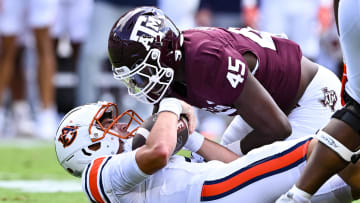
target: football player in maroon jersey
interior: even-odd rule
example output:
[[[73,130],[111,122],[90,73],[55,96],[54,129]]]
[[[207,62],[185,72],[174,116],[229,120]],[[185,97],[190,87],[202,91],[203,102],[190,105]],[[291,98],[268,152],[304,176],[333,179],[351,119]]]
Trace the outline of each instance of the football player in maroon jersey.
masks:
[[[224,144],[236,145],[230,148],[239,154],[247,153],[251,149],[279,140],[295,138],[310,134],[326,124],[333,112],[342,106],[338,100],[341,84],[337,77],[327,69],[303,57],[299,45],[289,40],[283,35],[276,35],[247,28],[196,28],[180,32],[169,18],[160,10],[154,7],[140,7],[129,11],[120,17],[115,23],[110,32],[108,44],[109,57],[113,67],[114,78],[122,81],[128,88],[129,94],[144,102],[156,104],[164,97],[169,96],[179,98],[194,106],[216,113],[226,114],[232,116],[239,115],[232,123],[223,138],[228,140]],[[250,130],[241,133],[242,123],[248,124]]]

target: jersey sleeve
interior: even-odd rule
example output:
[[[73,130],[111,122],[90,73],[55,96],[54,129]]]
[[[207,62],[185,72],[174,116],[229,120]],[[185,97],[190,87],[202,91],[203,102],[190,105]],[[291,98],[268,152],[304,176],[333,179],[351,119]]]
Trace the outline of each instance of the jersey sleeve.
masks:
[[[247,77],[247,65],[242,55],[230,45],[230,42],[224,43],[226,42],[211,41],[209,40],[198,47],[195,55],[191,61],[191,65],[192,69],[186,73],[191,80],[191,88],[193,88],[194,95],[202,95],[208,100],[220,105],[232,105],[236,98],[240,95]]]
[[[100,157],[94,160],[87,166],[82,175],[82,188],[90,202],[110,202],[110,198],[105,192],[104,182],[103,175],[104,167],[108,164],[112,157],[110,156],[108,157]]]
[[[127,153],[127,155],[122,157],[118,156],[114,157],[114,159],[113,164],[109,167],[109,171],[108,172],[111,177],[111,182],[113,186],[117,188],[117,194],[125,194],[129,192],[131,190],[138,184],[142,182],[148,177],[150,176],[141,171],[136,162],[135,155],[137,150]]]
[[[120,154],[115,156],[101,157],[94,160],[89,164],[83,173],[82,178],[82,186],[85,193],[88,198],[91,202],[112,202],[115,192],[118,196],[118,194],[125,194],[132,190],[136,185],[140,183],[144,180],[149,176],[141,171],[137,164],[135,159],[135,155],[136,151],[132,151],[132,152]]]

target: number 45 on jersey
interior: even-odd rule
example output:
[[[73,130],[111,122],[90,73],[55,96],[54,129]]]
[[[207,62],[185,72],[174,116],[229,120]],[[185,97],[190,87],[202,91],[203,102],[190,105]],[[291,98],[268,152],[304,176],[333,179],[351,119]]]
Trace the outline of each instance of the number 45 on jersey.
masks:
[[[226,76],[226,77],[230,83],[233,88],[236,88],[238,84],[243,82],[246,68],[245,70],[245,64],[241,61],[239,59],[235,59],[234,63],[233,60],[229,55],[228,60],[228,71],[229,71]]]
[[[246,37],[250,39],[256,43],[260,46],[264,48],[270,49],[276,51],[276,47],[274,42],[271,36],[283,38],[287,38],[288,37],[284,34],[273,34],[265,32],[261,32],[253,29],[249,27],[245,28],[236,28],[230,27],[228,30],[234,33],[239,34]],[[229,55],[228,60],[228,69],[227,78],[233,88],[236,88],[238,84],[243,82],[244,78],[245,70],[245,64],[241,61],[239,59],[235,59],[235,62]]]

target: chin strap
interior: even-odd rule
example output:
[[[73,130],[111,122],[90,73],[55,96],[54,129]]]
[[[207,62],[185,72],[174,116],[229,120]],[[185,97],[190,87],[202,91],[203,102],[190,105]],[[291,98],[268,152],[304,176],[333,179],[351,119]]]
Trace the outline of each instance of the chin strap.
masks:
[[[336,139],[327,133],[321,130],[319,130],[316,135],[315,138],[319,140],[320,142],[324,144],[335,152],[344,160],[348,162],[356,163],[359,160],[360,156],[360,150],[353,152],[350,150]]]

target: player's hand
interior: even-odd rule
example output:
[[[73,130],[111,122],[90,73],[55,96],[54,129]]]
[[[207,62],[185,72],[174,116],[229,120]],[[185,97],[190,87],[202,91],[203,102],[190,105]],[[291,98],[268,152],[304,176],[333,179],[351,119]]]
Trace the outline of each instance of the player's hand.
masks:
[[[181,104],[182,110],[181,114],[184,114],[188,120],[188,129],[190,134],[191,134],[195,131],[196,125],[196,118],[194,110],[192,106],[185,102],[181,100],[179,100]]]
[[[159,109],[158,112],[167,111],[172,112],[178,116],[178,119],[180,119],[180,114],[181,114],[187,118],[188,122],[188,129],[190,134],[191,134],[195,131],[196,123],[196,119],[193,107],[185,102],[179,99],[169,97],[167,98],[162,99],[159,105]]]
[[[288,192],[280,196],[275,202],[276,203],[300,203],[297,201],[293,198],[293,194],[290,194],[292,193],[288,191]],[[312,203],[309,201],[307,201],[307,203]]]
[[[288,197],[287,193],[282,195],[274,202],[277,203],[296,203],[296,201],[289,196]]]

